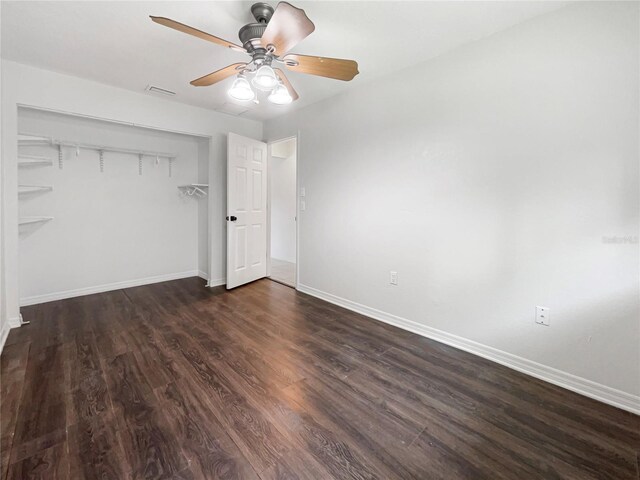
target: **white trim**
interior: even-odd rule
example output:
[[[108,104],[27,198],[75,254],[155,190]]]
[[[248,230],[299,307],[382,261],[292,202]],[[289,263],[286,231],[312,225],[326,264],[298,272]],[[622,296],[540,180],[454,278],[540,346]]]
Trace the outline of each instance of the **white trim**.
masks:
[[[3,348],[8,336],[11,327],[10,326],[8,322],[5,322],[2,326],[0,330],[0,353],[2,352]]]
[[[94,286],[28,297],[20,298],[20,307],[76,297],[127,288],[186,278],[199,276],[199,270],[188,271],[161,275],[132,280]]]
[[[173,133],[198,137],[203,138],[212,138],[212,136],[208,134],[185,132],[185,131],[169,129],[150,125],[134,123],[134,122],[119,120],[112,118],[91,115],[70,111],[27,104],[19,103],[15,104],[20,108],[53,113],[87,119],[123,125],[157,131]]]
[[[301,212],[300,206],[301,202],[301,198],[300,194],[302,181],[301,180],[301,170],[300,141],[301,134],[299,128],[295,134],[296,140],[296,254],[295,277],[295,289],[297,290],[300,284],[299,278],[300,266],[300,261],[301,257],[300,252]],[[304,200],[306,206],[306,195]]]
[[[271,240],[272,238],[271,213],[272,188],[271,190],[272,172],[272,143],[276,142],[266,142],[267,146],[267,200],[266,205],[267,209],[266,224],[267,241],[266,248],[267,253],[266,258],[266,277],[270,277],[272,268],[271,261]]]
[[[209,280],[207,287],[214,287],[219,286],[226,285],[226,278],[221,278],[217,279]]]
[[[8,325],[9,329],[13,328],[20,327],[22,323],[21,320],[21,315],[19,315],[19,316],[11,318],[8,319]]]
[[[200,270],[198,273],[198,276],[203,279],[207,280],[207,287],[214,287],[224,285],[226,284],[226,278],[210,279],[208,274]]]
[[[575,392],[636,414],[640,414],[640,397],[556,369],[473,341],[446,332],[345,299],[302,284],[298,284],[299,291],[394,326],[440,342],[490,360],[513,369]]]

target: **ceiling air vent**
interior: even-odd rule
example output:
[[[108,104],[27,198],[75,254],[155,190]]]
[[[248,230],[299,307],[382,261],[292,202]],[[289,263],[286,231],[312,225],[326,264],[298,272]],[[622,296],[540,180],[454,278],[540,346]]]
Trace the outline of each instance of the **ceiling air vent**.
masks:
[[[173,96],[176,95],[176,92],[156,86],[152,85],[148,85],[145,90],[153,93],[157,93],[169,96]]]

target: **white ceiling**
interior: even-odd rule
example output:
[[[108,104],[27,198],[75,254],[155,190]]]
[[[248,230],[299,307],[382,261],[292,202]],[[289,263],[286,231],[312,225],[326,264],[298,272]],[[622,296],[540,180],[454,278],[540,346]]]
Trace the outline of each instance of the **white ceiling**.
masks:
[[[253,2],[239,1],[213,2],[159,2],[3,1],[1,5],[2,57],[11,60],[65,73],[140,92],[150,83],[176,92],[175,101],[216,109],[230,101],[226,93],[232,79],[210,87],[193,87],[188,83],[193,79],[249,57],[150,22],[149,15],[166,16],[239,44],[237,33],[241,26],[252,21],[249,9]],[[242,115],[257,119],[267,119],[321,100],[379,76],[422,62],[461,45],[489,35],[536,16],[559,8],[567,2],[521,1],[488,2],[480,1],[407,2],[387,1],[336,2],[332,1],[292,2],[303,9],[316,26],[315,32],[292,50],[298,53],[358,60],[360,73],[351,83],[289,72],[288,77],[302,98],[289,106],[277,107],[263,102],[259,105],[250,104]]]

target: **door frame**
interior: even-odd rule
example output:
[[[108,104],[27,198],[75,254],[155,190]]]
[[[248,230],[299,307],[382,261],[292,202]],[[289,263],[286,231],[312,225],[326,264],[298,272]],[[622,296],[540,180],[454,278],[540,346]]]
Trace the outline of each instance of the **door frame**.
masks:
[[[294,290],[298,290],[299,282],[300,260],[300,204],[301,198],[300,193],[301,189],[300,182],[300,132],[298,131],[295,135],[291,135],[273,140],[266,140],[267,146],[267,157],[268,161],[267,168],[267,229],[267,277],[271,277],[271,174],[272,157],[271,152],[272,143],[273,144],[293,139],[295,140],[296,164],[296,221],[295,230],[296,234],[295,245],[296,250],[295,257],[296,261],[295,270]]]

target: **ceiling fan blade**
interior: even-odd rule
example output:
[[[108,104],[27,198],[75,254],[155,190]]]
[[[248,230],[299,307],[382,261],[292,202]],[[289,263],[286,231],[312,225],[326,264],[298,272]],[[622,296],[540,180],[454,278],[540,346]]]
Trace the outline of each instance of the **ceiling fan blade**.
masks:
[[[240,72],[243,67],[247,65],[246,63],[236,63],[216,71],[192,81],[190,83],[195,86],[209,86],[221,81]]]
[[[275,68],[276,75],[277,75],[287,89],[293,101],[297,100],[299,97],[298,93],[295,90],[281,69]]]
[[[247,51],[238,45],[237,45],[215,36],[176,21],[163,17],[149,16],[155,23],[195,36],[204,40],[212,42],[224,47],[245,52]]]
[[[350,81],[359,73],[357,61],[349,60],[293,54],[287,54],[282,59],[285,63],[286,68],[293,71],[346,81]]]
[[[261,38],[262,45],[267,49],[271,44],[275,49],[276,55],[283,55],[315,30],[315,26],[309,19],[304,11],[293,6],[286,2],[280,2],[276,8]]]

